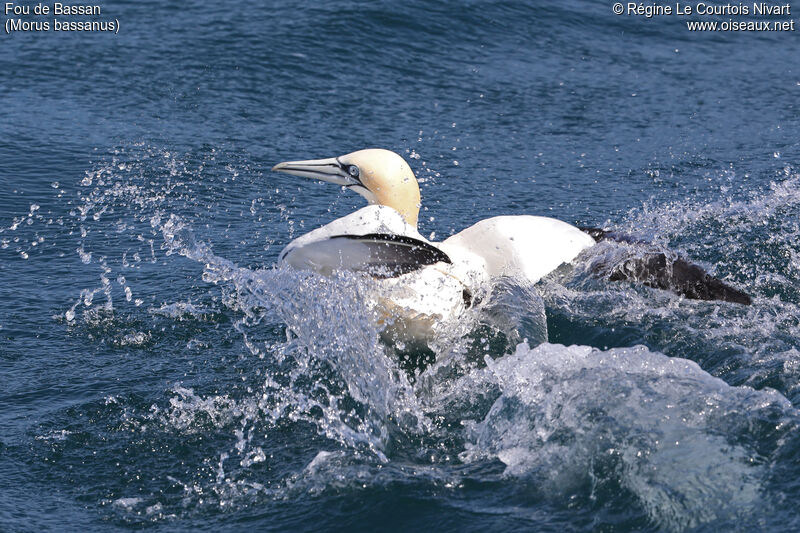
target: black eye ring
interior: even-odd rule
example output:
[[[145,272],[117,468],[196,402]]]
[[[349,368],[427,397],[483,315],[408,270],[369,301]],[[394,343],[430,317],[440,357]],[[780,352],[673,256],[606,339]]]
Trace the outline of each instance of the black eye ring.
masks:
[[[355,165],[350,165],[346,168],[350,176],[354,178],[359,178],[360,173],[359,168]]]

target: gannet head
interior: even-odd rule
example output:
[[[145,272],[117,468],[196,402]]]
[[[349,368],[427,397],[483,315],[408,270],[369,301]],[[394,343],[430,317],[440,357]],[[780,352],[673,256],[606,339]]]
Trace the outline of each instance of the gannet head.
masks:
[[[420,195],[418,183],[412,170],[400,155],[385,149],[365,149],[337,157],[326,159],[282,162],[274,166],[271,170],[333,183],[353,190],[365,197],[370,204],[377,204],[392,207],[401,214],[408,224],[416,228],[420,204]]]

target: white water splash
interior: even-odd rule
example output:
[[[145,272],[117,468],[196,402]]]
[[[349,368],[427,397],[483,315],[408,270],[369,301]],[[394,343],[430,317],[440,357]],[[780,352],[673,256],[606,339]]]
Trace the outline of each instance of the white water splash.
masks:
[[[369,302],[370,280],[351,275],[328,278],[276,268],[248,269],[214,251],[213,241],[195,237],[202,226],[184,217],[166,201],[180,190],[187,164],[165,154],[167,181],[161,188],[128,183],[114,168],[89,176],[94,189],[75,213],[82,223],[80,249],[99,258],[88,263],[101,266],[101,287],[86,289],[65,316],[73,323],[78,306],[92,307],[95,294],[104,294],[111,312],[110,279],[117,279],[129,302],[127,290],[140,292],[129,278],[111,270],[137,271],[149,260],[162,276],[184,259],[202,266],[201,281],[221,290],[224,312],[234,317],[233,326],[247,350],[241,355],[263,361],[263,383],[242,397],[228,388],[208,393],[178,383],[147,413],[130,413],[125,428],[192,435],[223,430],[235,437],[230,448],[209,450],[207,460],[214,470],[213,480],[196,483],[183,482],[188,497],[205,498],[210,491],[221,506],[254,493],[285,499],[296,491],[317,493],[331,487],[369,487],[396,482],[398,476],[424,476],[441,486],[459,487],[469,474],[455,474],[448,465],[502,462],[504,477],[516,479],[551,501],[567,505],[576,498],[590,501],[605,490],[630,492],[655,524],[672,530],[732,519],[773,503],[763,489],[768,473],[754,433],[761,431],[763,440],[778,441],[796,425],[796,412],[781,394],[728,386],[685,359],[671,358],[642,347],[601,350],[585,346],[533,345],[547,337],[544,307],[536,291],[497,298],[495,305],[520,312],[508,325],[486,308],[490,323],[514,341],[529,337],[512,355],[490,350],[487,339],[479,339],[479,359],[467,338],[479,323],[474,315],[447,328],[450,334],[431,343],[439,360],[412,383],[384,344]],[[561,283],[557,275],[543,284],[546,304],[576,317],[624,322],[644,328],[666,322],[684,323],[691,339],[704,338],[710,343],[733,343],[757,330],[756,342],[786,334],[798,338],[796,308],[779,300],[740,311],[683,301],[667,293],[579,279],[578,286]],[[658,245],[711,218],[744,216],[744,226],[798,204],[794,177],[746,205],[715,205],[688,213],[685,205],[657,212],[653,226],[663,232],[651,239]],[[309,424],[325,439],[310,461],[269,488],[248,476],[273,460],[255,433],[255,427],[273,429],[286,422]],[[88,245],[94,227],[108,218],[108,204],[133,206],[135,216],[122,222],[122,233],[133,241],[117,267]],[[175,321],[200,320],[215,312],[184,295],[170,296],[171,303],[155,302],[148,314]],[[787,376],[797,375],[797,353],[787,346],[776,355]],[[278,324],[286,327],[285,340],[262,332]],[[280,221],[286,219],[287,208],[278,206]],[[251,200],[248,218],[255,216],[256,202]],[[125,173],[136,173],[137,165],[125,165]],[[791,221],[782,226],[791,235]],[[788,240],[778,242],[796,251]],[[794,283],[785,275],[778,282]]]
[[[762,499],[762,485],[767,475],[757,451],[745,442],[754,420],[789,419],[797,418],[789,402],[778,393],[731,387],[710,376],[691,361],[663,356],[640,346],[603,351],[583,346],[568,347],[545,344],[533,349],[521,343],[515,353],[489,363],[486,369],[469,377],[468,391],[489,385],[498,387],[499,395],[484,418],[468,424],[469,442],[461,459],[470,462],[494,455],[506,465],[505,475],[532,479],[542,492],[568,497],[588,482],[596,492],[611,479],[635,495],[656,523],[671,529],[683,529],[711,521],[746,516],[769,502]],[[594,477],[597,470],[605,471],[605,476]]]

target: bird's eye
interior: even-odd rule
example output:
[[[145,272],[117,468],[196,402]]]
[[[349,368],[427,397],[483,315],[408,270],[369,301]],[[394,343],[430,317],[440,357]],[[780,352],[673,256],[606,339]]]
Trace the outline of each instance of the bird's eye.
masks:
[[[349,166],[348,167],[348,172],[352,178],[358,178],[359,176],[359,168],[355,165],[351,165]]]

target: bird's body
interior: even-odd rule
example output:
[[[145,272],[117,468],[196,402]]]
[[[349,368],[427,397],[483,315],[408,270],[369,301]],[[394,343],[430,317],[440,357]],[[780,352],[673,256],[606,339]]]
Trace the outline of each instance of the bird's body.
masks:
[[[595,244],[595,240],[574,226],[553,218],[525,215],[516,216],[499,216],[483,220],[448,238],[439,246],[446,252],[450,250],[464,250],[480,257],[485,263],[484,269],[489,278],[497,278],[503,276],[515,278],[532,284],[537,282],[562,264],[572,261],[579,253]]]
[[[563,264],[575,260],[582,251],[595,245],[595,241],[607,238],[608,232],[592,230],[591,235],[574,226],[553,218],[523,215],[494,217],[480,221],[440,243],[428,242],[417,230],[420,195],[416,178],[403,158],[387,150],[368,149],[335,158],[281,163],[272,170],[335,183],[359,192],[371,204],[293,240],[281,253],[279,260],[295,268],[313,270],[326,276],[338,270],[364,272],[378,280],[379,292],[376,297],[382,320],[406,338],[423,339],[431,334],[438,324],[459,316],[487,291],[494,279],[511,278],[523,284],[533,284]],[[749,303],[749,297],[710,277],[696,266],[687,280],[676,278],[668,261],[642,261],[628,266],[616,278],[639,281],[661,288],[670,288],[680,293],[680,283],[689,284],[683,291],[687,296]]]
[[[411,340],[428,337],[437,324],[449,318],[457,316],[471,306],[473,297],[479,294],[489,280],[483,259],[456,245],[431,244],[393,208],[380,205],[369,205],[295,239],[280,254],[281,261],[295,268],[313,270],[326,276],[337,270],[364,272],[378,279],[379,293],[375,295],[385,322],[396,323],[395,337]],[[431,249],[440,250],[443,255],[418,258]],[[408,239],[402,242],[386,240],[389,236]],[[362,240],[353,237],[367,237]]]

